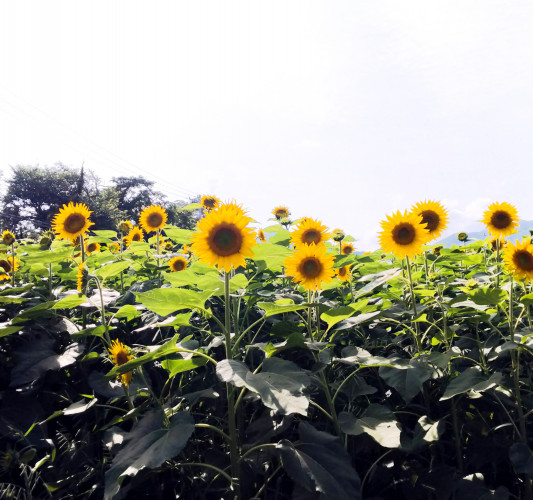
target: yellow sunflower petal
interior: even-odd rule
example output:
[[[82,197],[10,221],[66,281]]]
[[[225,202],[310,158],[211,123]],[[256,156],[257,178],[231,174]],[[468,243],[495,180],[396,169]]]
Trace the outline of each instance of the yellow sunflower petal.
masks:
[[[124,237],[124,241],[126,245],[126,246],[130,246],[133,241],[134,241],[138,242],[143,241],[143,230],[136,226],[131,229],[131,231]]]
[[[308,290],[321,289],[323,282],[328,283],[332,281],[335,273],[333,269],[334,260],[334,256],[326,253],[326,248],[324,244],[318,245],[312,243],[309,245],[303,245],[296,249],[293,255],[287,257],[284,261],[285,271],[288,276],[293,276],[292,281],[300,283]]]
[[[67,205],[64,205],[54,217],[52,221],[52,227],[58,238],[71,240],[85,234],[93,224],[89,219],[90,214],[92,213],[85,204],[75,203],[71,202]]]
[[[518,280],[525,279],[529,281],[533,281],[533,245],[530,238],[525,237],[521,242],[516,240],[515,244],[508,242],[503,252],[503,262],[508,271],[514,275]]]
[[[296,230],[291,233],[291,242],[298,248],[303,245],[308,245],[313,243],[316,245],[324,244],[330,238],[330,234],[327,231],[327,227],[317,220],[307,218],[298,224]]]
[[[199,259],[210,266],[229,272],[232,267],[246,266],[245,257],[253,257],[252,247],[257,244],[253,230],[246,226],[253,220],[248,217],[241,207],[234,203],[227,203],[210,212],[197,223],[198,231],[190,237],[192,241],[191,250]]]
[[[126,363],[134,357],[128,354],[127,346],[123,345],[120,341],[114,340],[111,344],[109,351],[110,356],[113,362],[116,366],[120,366]],[[120,378],[123,384],[127,386],[130,384],[132,377],[132,373],[131,371],[121,375]]]
[[[428,200],[429,201],[419,202],[412,207],[412,212],[422,217],[422,221],[429,233],[429,237],[428,241],[438,238],[447,226],[448,222],[448,213],[441,203]]]
[[[7,230],[5,230],[2,234],[2,240],[3,244],[7,245],[11,245],[15,240],[15,236],[11,231]]]
[[[206,211],[210,211],[216,209],[220,204],[220,200],[216,197],[212,195],[205,195],[201,197],[201,202],[200,202],[202,206]]]
[[[382,231],[378,235],[381,247],[386,253],[392,253],[398,258],[413,257],[422,252],[422,247],[428,240],[429,232],[423,223],[422,217],[416,214],[405,211],[403,214],[399,211],[389,216],[385,220],[381,222]]]
[[[488,210],[484,212],[482,222],[486,225],[489,232],[494,238],[499,238],[508,236],[514,233],[519,224],[519,218],[516,208],[511,204],[504,202],[500,203],[496,202],[489,205]]]
[[[147,233],[161,229],[165,226],[168,217],[167,213],[165,209],[158,205],[152,205],[142,210],[139,219],[139,224],[142,228]]]

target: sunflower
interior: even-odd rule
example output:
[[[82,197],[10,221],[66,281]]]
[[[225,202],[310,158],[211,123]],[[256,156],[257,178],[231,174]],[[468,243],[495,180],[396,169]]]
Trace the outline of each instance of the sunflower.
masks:
[[[482,222],[486,225],[489,232],[494,238],[499,238],[508,236],[514,233],[519,224],[518,214],[516,208],[510,204],[505,202],[501,203],[496,202],[489,205],[488,210],[484,212]]]
[[[354,252],[355,251],[355,247],[350,243],[343,243],[341,247],[341,253],[344,255],[348,255]]]
[[[166,223],[168,217],[165,209],[158,205],[152,205],[144,209],[141,213],[139,219],[139,224],[146,233],[148,233],[152,231],[156,231],[164,227]]]
[[[308,218],[298,224],[295,231],[291,233],[291,243],[293,243],[297,249],[303,245],[308,245],[313,243],[316,245],[324,244],[330,237],[329,233],[327,233],[327,227],[323,225],[320,221]]]
[[[67,205],[64,205],[54,217],[52,221],[52,227],[58,238],[71,240],[80,236],[87,232],[94,223],[89,220],[90,213],[92,213],[85,204],[75,203],[71,202]]]
[[[405,211],[403,214],[398,211],[381,222],[382,231],[378,235],[381,247],[386,253],[394,253],[397,258],[412,257],[422,252],[422,245],[428,241],[429,232],[423,223],[422,216]]]
[[[168,263],[171,271],[176,272],[182,271],[187,268],[188,262],[186,258],[179,256],[172,258]]]
[[[120,366],[126,363],[131,360],[134,356],[128,354],[128,348],[119,341],[114,339],[111,344],[109,351],[110,356],[113,362],[116,366]],[[125,386],[129,385],[132,379],[132,372],[130,371],[125,373],[120,376],[121,381]]]
[[[286,269],[287,276],[293,276],[292,281],[301,283],[307,290],[321,289],[321,282],[331,282],[335,273],[333,269],[334,259],[334,255],[327,255],[325,245],[316,245],[312,243],[309,245],[304,245],[296,249],[293,255],[286,258],[283,264]]]
[[[261,229],[259,229],[257,235],[258,239],[262,242],[265,243],[266,241],[266,237],[264,231]]]
[[[7,245],[11,245],[15,240],[15,236],[11,231],[7,230],[5,230],[2,234],[2,240],[3,244]]]
[[[254,231],[246,226],[252,219],[247,216],[240,206],[234,203],[227,203],[210,212],[197,223],[198,231],[191,236],[192,244],[191,249],[200,260],[207,264],[229,272],[232,267],[246,266],[245,257],[253,257],[253,252],[251,247],[257,244],[255,240]]]
[[[506,243],[507,243],[505,239],[501,238],[497,238],[490,241],[491,249],[494,251],[498,251],[498,245],[500,250],[501,250],[505,247]]]
[[[5,259],[1,259],[0,262],[0,267],[4,272],[9,274],[10,273],[15,272],[19,269],[19,265],[20,261],[17,257],[6,257]]]
[[[165,250],[169,251],[172,250],[173,246],[173,243],[170,241],[166,241],[164,246]]]
[[[351,277],[351,272],[349,266],[344,266],[337,269],[336,274],[337,278],[342,281],[350,281]]]
[[[91,255],[93,253],[100,252],[101,248],[101,246],[99,243],[95,242],[91,242],[91,243],[86,244],[85,251],[86,249],[87,255]]]
[[[190,255],[192,253],[191,250],[191,246],[186,244],[183,244],[181,251],[182,253]]]
[[[122,220],[118,225],[118,229],[122,234],[126,234],[131,230],[133,226],[131,222],[128,220]]]
[[[130,246],[133,241],[138,242],[143,241],[143,230],[136,226],[134,226],[128,234],[124,237],[124,241],[126,245],[126,246]]]
[[[10,279],[9,275],[8,275],[4,273],[0,273],[0,281],[10,280],[8,279]]]
[[[284,206],[278,206],[273,209],[272,213],[278,221],[279,220],[284,218],[288,218],[290,216],[290,212],[288,208]]]
[[[85,262],[81,262],[78,266],[77,277],[77,291],[82,294],[83,289],[87,286],[88,278],[88,271],[86,265],[85,267]]]
[[[208,212],[210,211],[218,208],[220,204],[220,200],[216,197],[212,195],[204,195],[201,199],[201,204],[204,209]]]
[[[504,251],[503,260],[506,267],[517,279],[525,279],[529,281],[533,281],[533,245],[530,239],[526,237],[521,242],[517,240],[514,245],[509,241]]]
[[[429,201],[420,202],[412,207],[412,212],[422,217],[422,221],[430,235],[428,241],[438,238],[446,227],[448,222],[448,213],[441,203],[427,200]]]

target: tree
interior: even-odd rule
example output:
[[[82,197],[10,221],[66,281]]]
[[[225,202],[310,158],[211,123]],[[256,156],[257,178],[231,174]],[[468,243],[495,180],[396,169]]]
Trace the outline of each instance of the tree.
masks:
[[[155,182],[147,180],[141,176],[135,177],[123,177],[111,178],[118,193],[119,207],[122,210],[127,212],[131,216],[136,219],[144,207],[149,206],[154,204],[165,205],[165,196],[161,193],[153,189]]]
[[[202,215],[201,209],[193,210],[185,210],[182,208],[191,203],[199,203],[201,197],[191,198],[188,202],[184,201],[176,201],[170,204],[166,207],[168,215],[168,223],[183,229],[188,229],[192,230],[196,229],[196,224]]]

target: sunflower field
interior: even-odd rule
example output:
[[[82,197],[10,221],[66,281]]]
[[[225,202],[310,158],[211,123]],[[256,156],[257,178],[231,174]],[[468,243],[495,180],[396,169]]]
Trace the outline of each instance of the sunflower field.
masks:
[[[378,237],[382,249],[359,255],[354,238],[311,218],[293,219],[287,207],[275,207],[270,227],[258,228],[242,206],[206,196],[188,209],[203,211],[195,232],[168,225],[166,211],[157,205],[144,208],[137,225],[125,220],[115,229],[93,227],[90,207],[73,202],[62,207],[40,240],[29,241],[5,229],[0,244],[0,499],[207,499],[458,500],[533,499],[532,359],[533,247],[530,239],[513,240],[519,216],[510,203],[494,203],[481,215],[491,238],[470,242],[463,232],[451,249],[436,244],[450,217],[440,202],[427,201],[385,217]]]

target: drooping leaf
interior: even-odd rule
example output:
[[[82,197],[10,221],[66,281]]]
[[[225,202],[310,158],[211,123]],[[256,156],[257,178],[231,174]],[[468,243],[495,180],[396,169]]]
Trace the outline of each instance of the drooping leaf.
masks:
[[[119,492],[121,484],[126,476],[134,476],[144,468],[157,468],[164,462],[171,459],[179,454],[187,443],[194,430],[194,420],[188,412],[180,412],[172,416],[169,427],[164,427],[162,412],[154,411],[146,414],[134,427],[131,432],[124,435],[124,445],[113,459],[112,465],[106,474],[105,483],[104,500],[110,500]]]
[[[495,372],[489,377],[484,375],[478,367],[469,367],[462,372],[449,383],[441,399],[442,400],[449,399],[456,395],[471,391],[476,392],[483,392],[501,383],[503,377],[500,372]]]
[[[305,422],[300,422],[299,429],[300,439],[296,444],[284,439],[277,443],[277,447],[281,454],[283,468],[296,484],[308,493],[308,498],[318,498],[322,500],[361,500],[361,486],[359,476],[351,465],[351,459],[336,437],[321,431],[316,430],[313,426]],[[301,494],[300,498],[305,498],[305,494]]]
[[[121,319],[126,319],[126,321],[130,321],[136,318],[140,315],[140,312],[135,306],[128,304],[119,308],[117,312],[115,313],[115,317]]]
[[[526,444],[522,443],[514,443],[509,450],[509,457],[517,474],[526,474],[532,477],[533,475],[533,454],[530,448]]]
[[[358,282],[371,281],[363,287],[357,291],[355,297],[357,298],[369,293],[378,287],[401,274],[401,269],[397,268],[388,269],[378,273],[361,277]]]
[[[496,305],[506,299],[506,294],[503,290],[499,289],[493,289],[486,287],[477,289],[470,295],[470,299],[476,304],[481,305]]]
[[[94,275],[98,277],[103,281],[111,277],[119,275],[123,271],[127,269],[131,266],[132,262],[128,260],[121,260],[123,261],[114,262],[109,264],[103,265],[94,271]]]
[[[391,367],[383,366],[379,368],[379,375],[388,385],[396,389],[401,395],[405,402],[409,402],[421,391],[423,383],[429,379],[434,372],[434,368],[427,363],[417,359],[410,359],[409,364],[401,367]]]
[[[280,301],[274,302],[261,302],[257,303],[258,307],[259,307],[265,311],[265,317],[267,318],[279,314],[290,312],[298,311],[307,309],[311,306],[314,306],[318,304],[303,303],[299,304],[289,303],[279,303]]]
[[[205,365],[209,361],[205,358],[201,357],[194,357],[190,359],[166,359],[162,361],[161,366],[169,372],[169,378],[181,373],[192,370]]]
[[[83,294],[76,293],[67,296],[63,298],[53,305],[51,309],[69,309],[74,308],[87,301],[87,297]]]

